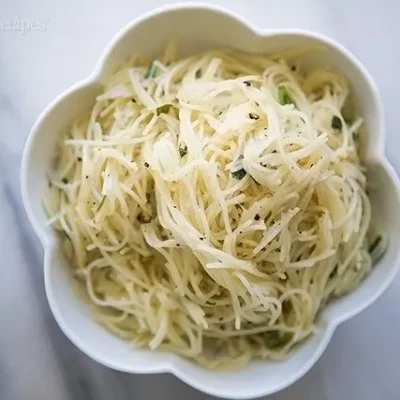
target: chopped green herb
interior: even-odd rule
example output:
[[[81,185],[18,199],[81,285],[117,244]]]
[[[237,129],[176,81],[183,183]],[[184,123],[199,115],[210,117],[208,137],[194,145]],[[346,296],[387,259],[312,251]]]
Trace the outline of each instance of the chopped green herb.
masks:
[[[172,104],[165,104],[161,106],[156,109],[157,116],[158,115],[159,115],[163,113],[168,113],[170,109],[172,106]]]
[[[240,180],[246,175],[246,171],[243,168],[241,160],[244,158],[243,155],[239,155],[237,159],[234,161],[233,166],[235,170],[236,171],[231,171],[232,176],[236,179]]]
[[[342,128],[342,123],[341,119],[337,116],[333,116],[331,123],[332,128],[339,130],[343,129]]]
[[[377,248],[380,243],[382,239],[382,236],[378,236],[375,240],[370,246],[369,249],[369,253],[371,253]]]
[[[202,71],[201,70],[197,70],[195,75],[197,79],[198,78],[201,78],[202,74]]]
[[[96,210],[97,212],[100,211],[103,206],[104,206],[106,199],[106,197],[108,196],[104,195],[99,205]]]
[[[287,90],[284,86],[279,86],[278,89],[278,97],[280,105],[293,104],[293,102]]]
[[[260,118],[258,114],[254,113],[250,112],[252,113],[249,113],[249,118],[254,120],[258,120]]]
[[[65,178],[62,178],[62,182],[65,184],[69,184],[67,183],[69,182],[67,178],[63,177]]]
[[[359,137],[358,132],[353,132],[352,137],[353,137],[353,141],[357,141]]]
[[[271,330],[273,331],[266,332],[264,336],[264,342],[266,346],[270,349],[275,349],[283,346],[287,344],[293,337],[293,333],[289,332],[281,332],[277,330]]]
[[[329,276],[329,279],[331,279],[335,277],[337,275],[338,265],[335,265],[334,269],[332,271]]]
[[[78,162],[82,162],[82,158],[80,157],[78,157],[77,160]]]
[[[241,180],[246,175],[246,171],[243,169],[239,169],[239,170],[232,172],[231,172],[233,177],[238,180]]]
[[[344,120],[348,126],[349,125],[350,125],[354,122],[352,118],[346,118],[345,116]]]
[[[282,303],[282,310],[284,313],[288,313],[293,309],[292,302],[289,300],[284,300]]]
[[[179,149],[179,153],[181,158],[185,156],[187,154],[188,150],[186,145],[180,145],[178,151]]]
[[[145,74],[145,79],[152,78],[154,78],[156,75],[156,67],[154,63],[155,62],[151,62],[151,63],[148,69]]]

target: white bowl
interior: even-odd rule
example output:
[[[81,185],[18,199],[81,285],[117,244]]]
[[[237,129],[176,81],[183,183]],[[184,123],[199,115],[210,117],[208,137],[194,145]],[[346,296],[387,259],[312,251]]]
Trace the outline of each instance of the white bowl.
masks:
[[[384,126],[382,106],[376,86],[367,71],[353,55],[332,40],[315,33],[296,30],[265,31],[254,28],[245,20],[223,9],[208,5],[185,4],[165,7],[154,11],[134,21],[121,31],[105,51],[94,73],[87,79],[77,84],[53,101],[41,115],[30,133],[23,155],[21,181],[24,204],[29,218],[45,250],[44,265],[46,291],[52,312],[62,330],[78,348],[97,361],[117,370],[134,373],[149,373],[170,372],[192,386],[210,394],[233,399],[249,398],[270,394],[286,387],[304,375],[317,361],[329,342],[336,327],[368,306],[385,290],[394,277],[399,263],[399,246],[395,243],[400,235],[400,188],[398,178],[384,155]],[[250,52],[273,52],[287,48],[304,47],[317,44],[321,46],[321,50],[308,57],[308,62],[334,66],[343,72],[351,82],[357,109],[365,118],[369,134],[365,154],[365,158],[376,189],[372,194],[373,211],[391,240],[387,252],[357,290],[329,305],[317,322],[317,333],[293,351],[291,357],[282,362],[254,361],[246,368],[236,372],[217,372],[208,370],[174,354],[133,349],[131,344],[116,337],[94,321],[88,306],[81,301],[72,287],[69,266],[60,249],[57,234],[46,223],[46,217],[42,204],[42,196],[46,183],[46,173],[50,167],[56,140],[66,132],[77,115],[90,106],[101,89],[105,77],[112,73],[118,64],[133,52],[141,52],[155,55],[160,53],[167,37],[172,36],[179,37],[179,44],[184,53],[192,53],[212,47],[231,47]]]

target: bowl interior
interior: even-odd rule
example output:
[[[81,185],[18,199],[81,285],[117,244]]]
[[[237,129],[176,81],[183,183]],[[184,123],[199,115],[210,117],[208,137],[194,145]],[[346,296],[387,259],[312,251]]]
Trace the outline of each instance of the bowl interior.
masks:
[[[216,9],[187,7],[156,14],[141,20],[133,27],[124,31],[112,44],[105,54],[94,78],[75,87],[51,106],[33,129],[25,151],[23,166],[23,190],[26,208],[33,224],[46,249],[45,264],[46,288],[52,310],[62,329],[75,344],[93,358],[113,368],[133,372],[155,372],[169,370],[197,388],[216,395],[234,398],[252,397],[274,392],[286,386],[304,374],[313,364],[326,346],[337,323],[353,315],[371,303],[384,290],[395,271],[399,253],[393,241],[399,235],[400,217],[396,212],[399,202],[397,179],[390,166],[381,160],[383,145],[383,121],[374,87],[355,61],[345,52],[316,35],[298,32],[273,32],[265,35],[257,35],[243,22]],[[351,82],[356,109],[365,117],[368,134],[365,151],[365,157],[375,188],[372,194],[373,212],[379,219],[383,230],[393,239],[387,252],[358,290],[332,303],[321,316],[316,334],[298,348],[287,361],[279,363],[254,361],[246,368],[237,372],[211,372],[172,354],[133,349],[131,344],[119,339],[105,330],[93,320],[89,308],[76,294],[71,283],[68,264],[58,246],[55,232],[47,226],[42,200],[47,174],[51,166],[56,140],[68,130],[73,120],[93,103],[95,97],[101,90],[101,81],[112,72],[133,52],[140,52],[154,56],[160,53],[167,39],[172,37],[178,39],[183,55],[211,48],[229,47],[249,52],[263,52],[272,53],[287,49],[319,47],[304,56],[304,63],[311,65],[332,66],[342,71]]]
[[[127,372],[138,372],[145,373],[169,371],[173,372],[185,381],[200,389],[217,395],[226,396],[230,393],[236,397],[248,397],[249,388],[257,387],[261,384],[270,391],[275,391],[282,383],[282,378],[295,380],[301,370],[308,364],[315,354],[322,351],[330,337],[332,330],[326,335],[326,322],[322,322],[321,327],[316,334],[301,347],[301,351],[293,352],[293,356],[288,361],[280,362],[272,362],[254,361],[246,369],[230,372],[217,372],[205,369],[191,362],[173,354],[164,352],[152,352],[145,349],[135,349],[133,345],[120,339],[100,326],[94,321],[89,308],[79,297],[75,283],[71,282],[70,268],[63,254],[55,247],[46,253],[46,264],[50,267],[46,279],[47,294],[50,300],[50,305],[58,323],[70,339],[82,350],[96,360],[110,367]]]

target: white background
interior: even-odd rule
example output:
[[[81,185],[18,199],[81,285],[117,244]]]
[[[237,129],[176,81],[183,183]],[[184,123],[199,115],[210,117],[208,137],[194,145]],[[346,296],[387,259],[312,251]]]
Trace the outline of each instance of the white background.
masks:
[[[41,399],[108,400],[211,399],[167,375],[149,376],[133,376],[117,373],[95,363],[75,349],[61,333],[49,313],[42,282],[42,251],[27,222],[21,204],[18,179],[19,166],[23,145],[31,125],[48,102],[73,83],[87,76],[93,69],[104,47],[118,30],[138,15],[168,2],[153,0],[140,1],[128,0],[99,1],[0,0],[0,400]],[[392,164],[400,171],[399,147],[400,93],[399,77],[400,63],[400,2],[393,0],[370,1],[366,0],[283,0],[221,1],[214,2],[241,14],[259,27],[270,28],[292,27],[312,29],[328,35],[345,45],[367,66],[380,87],[386,110],[388,143],[387,151]],[[331,343],[319,362],[303,379],[288,389],[268,398],[272,400],[359,400],[400,400],[400,275],[386,293],[366,311],[338,329]],[[45,30],[22,32],[17,28],[10,28],[8,23],[20,19],[40,21]]]

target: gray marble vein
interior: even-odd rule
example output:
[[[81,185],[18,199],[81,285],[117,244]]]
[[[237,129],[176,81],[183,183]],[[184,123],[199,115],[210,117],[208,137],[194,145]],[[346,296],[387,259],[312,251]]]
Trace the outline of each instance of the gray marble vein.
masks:
[[[90,73],[107,42],[126,23],[143,12],[167,2],[160,0],[137,1],[117,0],[109,2],[70,0],[16,0],[12,2],[1,0],[0,5],[0,333],[0,400],[101,400],[212,399],[167,374],[153,375],[130,375],[111,370],[91,360],[72,345],[59,329],[49,310],[44,290],[42,265],[43,251],[27,220],[23,209],[19,185],[19,174],[22,151],[30,127],[48,102],[69,86]],[[385,104],[388,140],[387,151],[394,166],[400,171],[399,150],[400,136],[397,130],[399,82],[397,76],[400,65],[400,23],[400,2],[393,0],[372,1],[368,0],[255,0],[249,1],[221,0],[215,2],[230,8],[265,28],[292,27],[312,29],[329,35],[343,43],[361,59],[377,81]],[[400,348],[397,344],[400,336],[400,276],[386,293],[369,309],[339,328],[327,350],[314,368],[301,380],[289,388],[268,398],[272,400],[334,400],[338,399],[387,400],[400,400],[399,366]],[[7,23],[18,20],[41,21],[44,30],[24,32],[20,29],[9,29]]]

